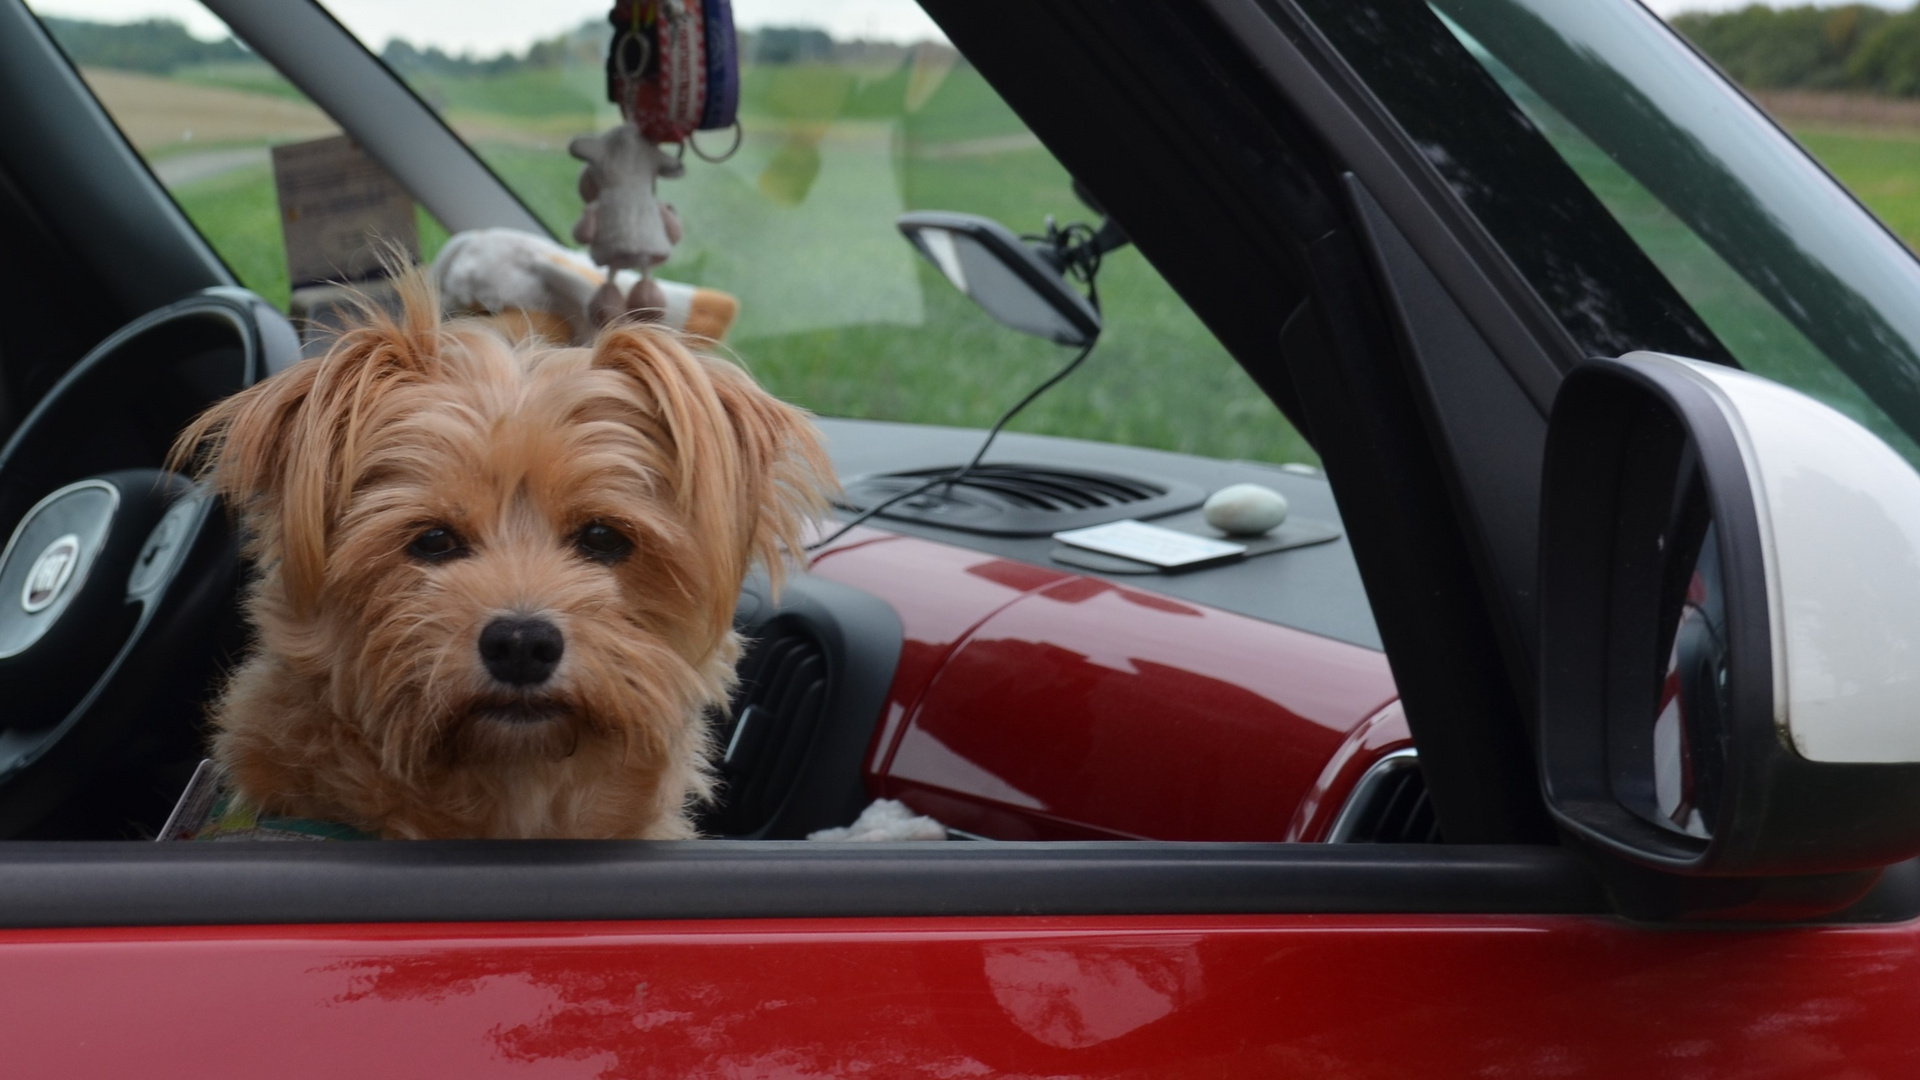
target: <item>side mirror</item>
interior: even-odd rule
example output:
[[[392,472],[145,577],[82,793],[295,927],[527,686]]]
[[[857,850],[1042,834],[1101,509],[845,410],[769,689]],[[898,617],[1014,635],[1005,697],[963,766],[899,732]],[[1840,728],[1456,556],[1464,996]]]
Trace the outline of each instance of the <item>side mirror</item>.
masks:
[[[897,225],[905,236],[959,290],[973,299],[991,316],[1011,328],[1070,346],[1086,346],[1100,334],[1101,316],[1084,297],[1065,280],[1058,265],[1047,257],[1050,252],[1029,245],[999,223],[980,216],[945,212],[912,212],[899,217]]]
[[[1920,475],[1882,441],[1846,416],[1795,391],[1738,370],[1657,354],[1583,363],[1562,384],[1549,424],[1541,531],[1539,753],[1546,804],[1561,826],[1632,870],[1610,879],[1616,893],[1651,917],[1799,918],[1839,909],[1865,893],[1883,867],[1920,854]]]

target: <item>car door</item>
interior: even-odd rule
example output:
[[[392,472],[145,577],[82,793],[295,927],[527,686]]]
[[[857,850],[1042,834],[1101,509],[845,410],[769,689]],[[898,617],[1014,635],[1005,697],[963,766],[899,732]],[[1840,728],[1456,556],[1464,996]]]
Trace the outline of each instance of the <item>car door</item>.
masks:
[[[298,845],[0,844],[0,982],[16,1075],[674,1075],[1612,1075],[1640,1069],[1714,1076],[1910,1072],[1920,877],[1902,865],[1832,924],[1673,929],[1623,919],[1589,856],[1557,843],[1540,799],[1528,733],[1535,690],[1531,594],[1541,448],[1554,387],[1584,352],[1654,347],[1723,359],[1717,339],[1590,193],[1535,187],[1552,162],[1439,18],[1418,3],[1165,5],[926,3],[955,42],[1114,216],[1325,458],[1449,844],[1409,846],[1113,843],[836,845],[722,842]],[[1446,92],[1460,129],[1509,126],[1490,146],[1537,169],[1445,171],[1456,146],[1417,128],[1362,59],[1411,70],[1407,99]],[[1538,202],[1540,218],[1513,223],[1487,207]],[[7,0],[8,35],[37,33],[18,0]]]

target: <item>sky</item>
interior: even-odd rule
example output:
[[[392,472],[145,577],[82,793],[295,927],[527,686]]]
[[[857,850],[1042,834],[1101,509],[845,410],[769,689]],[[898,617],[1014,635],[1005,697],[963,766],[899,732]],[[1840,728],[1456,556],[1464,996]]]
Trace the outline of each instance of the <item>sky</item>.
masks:
[[[1692,11],[1723,11],[1747,6],[1755,0],[1643,0],[1652,10],[1663,16]],[[1771,6],[1781,7],[1798,5],[1811,2],[1819,6],[1835,6],[1852,0],[1776,0]],[[1882,7],[1903,9],[1912,6],[1913,0],[1864,0]]]
[[[606,14],[610,0],[322,0],[350,29],[377,48],[393,37],[402,37],[417,45],[435,45],[449,52],[488,55],[525,49],[526,45]],[[806,25],[822,28],[840,38],[862,38],[905,42],[946,39],[913,0],[732,0],[737,25],[744,28],[768,25]],[[195,0],[28,0],[29,7],[40,13],[121,23],[155,16],[178,19],[199,37],[225,37],[225,26]],[[1662,16],[1684,11],[1732,9],[1752,0],[1644,0]],[[1872,0],[1888,7],[1908,7],[1914,0]],[[1843,0],[1815,0],[1829,5]]]
[[[393,37],[402,37],[417,45],[435,45],[449,52],[488,55],[524,49],[530,42],[559,33],[592,18],[604,18],[611,6],[609,0],[323,0],[327,7],[356,34],[377,48]],[[902,41],[945,40],[935,25],[912,0],[732,0],[737,25],[745,29],[765,25],[805,25],[819,27],[838,37]],[[197,37],[226,37],[225,26],[195,0],[28,0],[28,7],[41,14],[117,23],[155,17],[172,18],[185,23]]]

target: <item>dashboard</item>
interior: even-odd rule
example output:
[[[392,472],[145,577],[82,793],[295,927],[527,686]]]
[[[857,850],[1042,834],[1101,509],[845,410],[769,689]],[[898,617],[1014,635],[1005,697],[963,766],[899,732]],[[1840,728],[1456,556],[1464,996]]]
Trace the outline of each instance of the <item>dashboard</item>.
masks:
[[[893,796],[945,823],[955,837],[1007,840],[1133,839],[1246,841],[1326,838],[1339,811],[1370,768],[1410,747],[1389,670],[1327,485],[1315,472],[1039,436],[1005,435],[991,460],[1036,462],[1213,490],[1230,483],[1258,482],[1282,491],[1298,519],[1333,525],[1331,539],[1178,574],[1103,571],[1065,560],[1047,535],[1005,535],[883,516],[835,541],[779,597],[751,582],[736,621],[753,641],[732,715],[720,727],[722,747],[742,760],[781,759],[749,777],[730,759],[715,834],[779,839],[850,819],[865,797]],[[979,432],[867,421],[820,420],[841,479],[856,489],[864,476],[956,465],[972,455]],[[780,786],[769,773],[835,778],[824,787]],[[784,817],[771,806],[788,790],[814,801]]]

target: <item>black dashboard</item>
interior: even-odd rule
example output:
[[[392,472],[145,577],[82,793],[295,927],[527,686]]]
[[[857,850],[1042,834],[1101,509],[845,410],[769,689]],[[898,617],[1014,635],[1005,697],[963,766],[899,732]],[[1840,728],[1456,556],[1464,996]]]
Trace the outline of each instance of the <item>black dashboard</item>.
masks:
[[[1343,531],[1330,540],[1176,574],[1116,574],[1054,559],[1057,543],[1047,535],[996,535],[883,516],[869,522],[873,527],[935,540],[1012,559],[1110,579],[1127,586],[1178,598],[1378,650],[1381,641],[1354,558]],[[1290,503],[1289,521],[1323,522],[1338,531],[1340,516],[1328,483],[1316,468],[1209,459],[1179,453],[1047,436],[1003,433],[996,441],[987,461],[1035,463],[1163,478],[1210,492],[1234,483],[1261,483],[1281,493]],[[972,457],[983,434],[980,430],[822,417],[818,422],[843,483],[869,475],[956,466]],[[1191,511],[1166,517],[1169,522],[1194,517]]]

